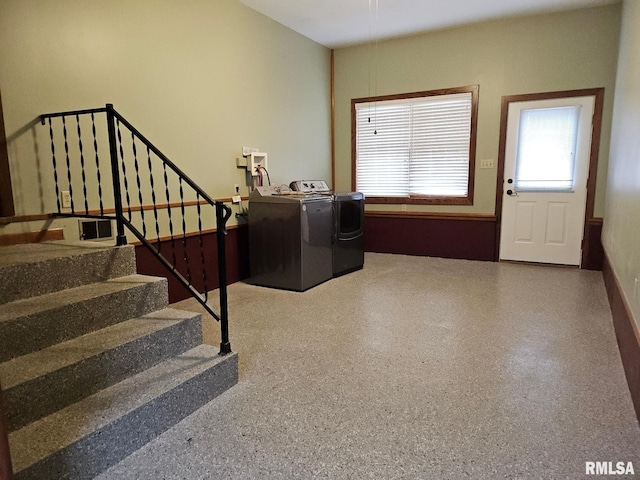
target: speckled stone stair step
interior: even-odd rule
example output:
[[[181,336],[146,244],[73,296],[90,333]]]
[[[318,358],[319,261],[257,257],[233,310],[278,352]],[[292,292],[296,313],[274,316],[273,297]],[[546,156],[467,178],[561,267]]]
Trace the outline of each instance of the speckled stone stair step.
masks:
[[[136,273],[134,246],[115,247],[96,242],[45,242],[45,243],[0,247],[0,304],[102,281]]]
[[[165,309],[120,323],[0,364],[0,378],[3,388],[3,396],[9,431],[13,431],[82,399],[98,391],[202,343],[201,319],[199,314],[169,309]]]
[[[216,347],[201,345],[154,367],[10,434],[10,442],[16,479],[90,479],[117,463],[237,383],[238,379],[237,354],[218,356]]]
[[[108,326],[167,307],[167,279],[137,275],[131,275],[114,279],[8,303],[0,305],[0,363]]]

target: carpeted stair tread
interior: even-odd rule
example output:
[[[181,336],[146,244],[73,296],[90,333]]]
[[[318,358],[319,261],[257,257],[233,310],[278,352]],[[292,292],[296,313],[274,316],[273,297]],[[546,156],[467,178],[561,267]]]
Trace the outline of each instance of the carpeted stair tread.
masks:
[[[184,312],[170,309],[166,309],[146,315],[141,318],[135,318],[52,346],[47,348],[0,364],[0,376],[4,390],[9,390],[14,386],[44,375],[59,369],[79,362],[108,350],[130,342],[134,340],[165,328],[184,319]]]
[[[13,460],[17,480],[21,478],[60,478],[64,475],[74,478],[89,478],[113,465],[233,385],[237,382],[237,355],[218,356],[216,348],[208,345],[200,345],[101,391],[10,434],[10,445],[14,453]],[[62,471],[76,467],[78,471]],[[73,462],[67,462],[68,458],[73,458]]]
[[[75,287],[89,283],[93,283],[136,273],[135,255],[134,246],[114,247],[97,242],[46,242],[42,243],[0,247],[0,276],[3,280],[0,284],[0,304]]]
[[[101,328],[166,307],[166,279],[139,275],[127,276],[16,301],[0,305],[0,362],[10,359]]]
[[[200,314],[169,309],[164,309],[138,318],[129,320],[0,364],[0,377],[3,387],[3,397],[9,431],[14,431],[57,410],[61,409],[119,381],[194,347],[203,341]]]

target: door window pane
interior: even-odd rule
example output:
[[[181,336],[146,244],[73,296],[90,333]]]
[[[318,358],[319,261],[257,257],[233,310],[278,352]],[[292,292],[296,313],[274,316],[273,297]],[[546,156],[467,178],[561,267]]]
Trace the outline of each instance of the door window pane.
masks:
[[[570,106],[568,107],[544,108],[523,110],[520,117],[519,134],[516,163],[515,190],[562,190],[571,191],[574,187],[575,159],[578,123],[580,110],[580,106]]]

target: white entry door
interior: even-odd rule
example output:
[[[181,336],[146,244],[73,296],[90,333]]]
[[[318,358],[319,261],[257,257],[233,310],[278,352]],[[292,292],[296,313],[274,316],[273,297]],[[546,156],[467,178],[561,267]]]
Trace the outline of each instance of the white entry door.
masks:
[[[509,103],[505,155],[500,248],[500,260],[508,260],[573,265],[580,265],[590,156],[592,121],[595,97],[588,96]]]

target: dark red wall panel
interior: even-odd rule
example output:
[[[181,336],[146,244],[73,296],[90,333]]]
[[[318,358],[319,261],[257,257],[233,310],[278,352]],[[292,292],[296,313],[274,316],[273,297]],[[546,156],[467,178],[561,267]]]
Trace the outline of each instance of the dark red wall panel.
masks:
[[[408,217],[387,215],[380,216],[375,215],[365,215],[365,251],[374,252],[463,259],[493,261],[495,248],[495,218],[469,217],[465,216],[440,218],[425,216]]]
[[[192,282],[198,289],[202,291],[206,279],[207,290],[212,290],[218,288],[217,252],[216,233],[207,233],[202,236],[203,248],[206,253],[205,257],[206,263],[203,271],[200,253],[200,238],[196,236],[186,237],[186,250]],[[249,277],[248,236],[248,228],[242,227],[228,229],[226,241],[227,277],[228,285]],[[137,271],[141,274],[168,278],[169,286],[169,301],[172,303],[189,298],[190,294],[149,250],[142,245],[136,245],[136,253]],[[184,253],[185,249],[182,239],[177,239],[173,243],[169,240],[162,241],[160,248],[163,255],[170,259],[175,254],[178,270],[187,279],[187,264]]]
[[[372,252],[490,261],[494,261],[496,241],[496,220],[494,216],[466,214],[439,215],[394,214],[366,213],[365,218],[365,251]],[[244,225],[228,230],[226,247],[227,253],[227,277],[230,284],[250,277],[249,262],[248,228]],[[174,302],[189,298],[189,293],[145,247],[138,245],[136,249],[138,273],[169,278],[169,301]],[[601,270],[604,255],[600,239],[602,227],[601,218],[589,222],[588,235],[585,239],[585,256],[583,268]],[[206,265],[207,286],[208,290],[218,288],[216,238],[215,233],[206,233],[202,238],[208,261]],[[193,283],[199,288],[203,287],[204,281],[200,260],[199,237],[193,236],[185,239]],[[186,264],[184,260],[184,249],[182,239],[177,239],[173,245],[180,272],[186,276]],[[172,256],[172,244],[169,240],[161,242],[162,253]]]
[[[605,254],[603,266],[603,277],[612,313],[613,322],[622,362],[637,417],[640,422],[640,338],[634,326],[635,321],[622,295],[622,291],[608,259]]]
[[[582,268],[592,270],[603,271],[604,252],[601,240],[603,222],[601,218],[588,220],[586,234],[584,241],[583,260]]]

